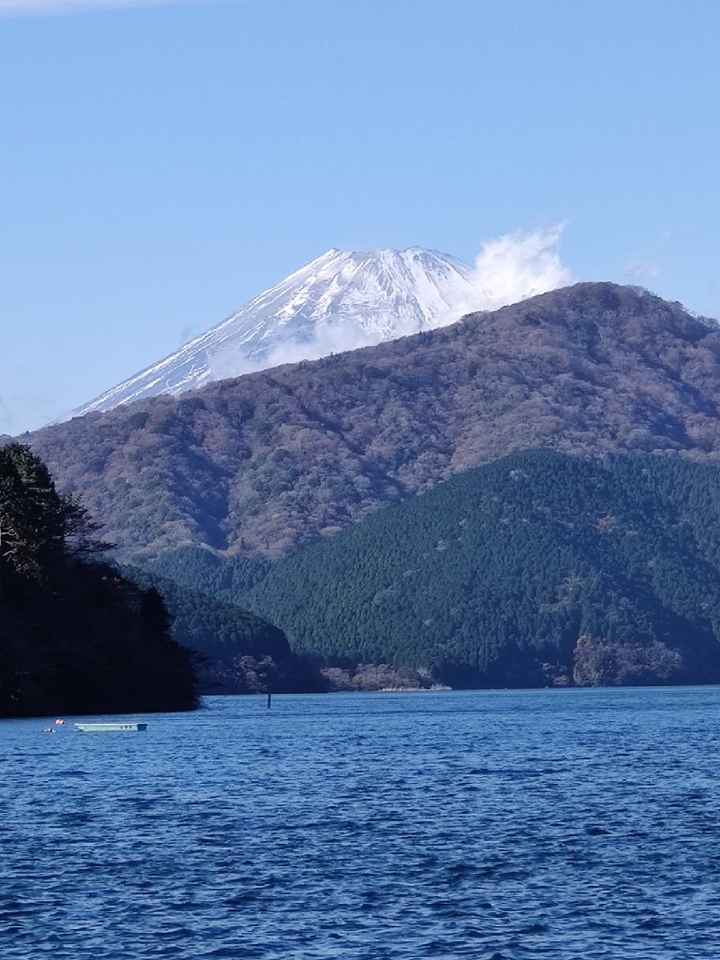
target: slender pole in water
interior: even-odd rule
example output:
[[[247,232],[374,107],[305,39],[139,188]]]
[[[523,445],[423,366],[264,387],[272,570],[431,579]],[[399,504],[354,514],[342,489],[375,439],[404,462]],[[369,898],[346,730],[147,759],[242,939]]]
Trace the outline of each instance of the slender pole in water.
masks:
[[[270,690],[268,690],[267,695],[267,709],[271,709],[271,697],[272,695]]]

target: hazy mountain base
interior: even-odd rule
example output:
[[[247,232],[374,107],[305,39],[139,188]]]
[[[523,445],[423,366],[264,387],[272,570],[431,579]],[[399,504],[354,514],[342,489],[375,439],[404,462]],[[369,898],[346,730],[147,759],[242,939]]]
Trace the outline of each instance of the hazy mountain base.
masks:
[[[207,551],[185,550],[163,556],[154,565],[168,576],[191,580],[272,620],[285,630],[295,651],[321,658],[325,665],[389,664],[397,670],[422,671],[429,679],[458,687],[717,682],[720,673],[720,469],[671,457],[622,457],[600,462],[539,451],[516,455],[462,475],[413,500],[382,510],[332,539],[314,544],[276,562],[220,559]]]
[[[581,455],[681,451],[694,458],[720,457],[720,332],[717,325],[691,316],[679,306],[634,289],[607,284],[580,284],[423,334],[326,359],[287,366],[215,384],[177,399],[162,397],[59,424],[33,434],[29,441],[49,462],[64,489],[80,494],[125,558],[145,558],[187,543],[249,557],[275,557],[351,525],[385,504],[411,497],[454,475],[517,450],[543,446]]]

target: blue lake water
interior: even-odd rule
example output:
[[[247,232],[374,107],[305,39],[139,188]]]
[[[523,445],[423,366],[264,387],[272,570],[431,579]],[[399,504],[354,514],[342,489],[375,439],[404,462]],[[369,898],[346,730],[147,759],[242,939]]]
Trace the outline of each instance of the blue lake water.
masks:
[[[82,735],[67,726],[52,737],[41,734],[45,721],[0,721],[0,957],[4,960],[120,960],[227,958],[386,960],[430,958],[622,958],[720,958],[720,688],[353,695],[276,697],[269,713],[261,698],[208,698],[207,709],[195,714],[150,716],[147,734]]]

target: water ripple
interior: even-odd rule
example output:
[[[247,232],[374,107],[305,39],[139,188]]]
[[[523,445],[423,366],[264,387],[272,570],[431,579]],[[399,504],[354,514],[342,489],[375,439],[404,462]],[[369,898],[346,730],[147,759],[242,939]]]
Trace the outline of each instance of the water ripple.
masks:
[[[49,739],[39,734],[48,721],[0,722],[0,955],[3,960],[162,960],[213,958],[279,960],[420,960],[424,958],[493,960],[716,960],[720,953],[720,790],[714,773],[720,691],[707,688],[656,690],[524,692],[387,696],[276,697],[270,713],[260,698],[213,698],[200,714],[150,717],[147,735],[82,737],[68,724]]]

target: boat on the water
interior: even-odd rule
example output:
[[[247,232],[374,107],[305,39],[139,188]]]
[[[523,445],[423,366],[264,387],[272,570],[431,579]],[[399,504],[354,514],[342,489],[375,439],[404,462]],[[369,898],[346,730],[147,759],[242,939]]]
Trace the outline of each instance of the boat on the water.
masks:
[[[141,722],[93,722],[89,723],[74,723],[79,732],[86,733],[132,732],[144,732],[147,728],[147,723]]]

